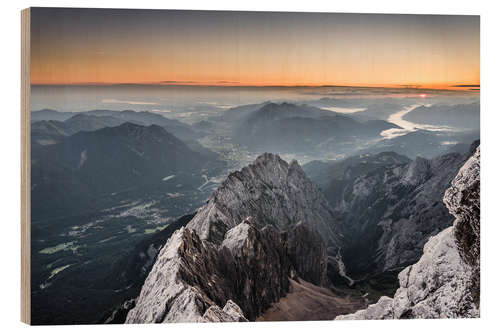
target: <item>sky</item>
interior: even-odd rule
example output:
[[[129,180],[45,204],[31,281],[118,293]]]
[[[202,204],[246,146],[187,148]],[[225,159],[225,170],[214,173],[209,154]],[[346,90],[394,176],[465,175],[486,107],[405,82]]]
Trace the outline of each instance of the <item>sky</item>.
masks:
[[[261,12],[87,9],[33,8],[31,14],[31,83],[42,85],[156,84],[175,85],[287,86],[311,86],[334,85],[357,86],[412,86],[429,88],[480,85],[479,16],[409,15]]]

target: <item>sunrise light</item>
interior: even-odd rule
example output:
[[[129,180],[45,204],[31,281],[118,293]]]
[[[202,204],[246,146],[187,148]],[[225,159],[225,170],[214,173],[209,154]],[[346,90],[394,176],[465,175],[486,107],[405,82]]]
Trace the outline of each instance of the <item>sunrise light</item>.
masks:
[[[134,20],[129,19],[131,12],[123,11],[119,16],[115,10],[73,9],[39,9],[32,22],[32,30],[38,32],[32,36],[31,61],[31,84],[75,85],[144,84],[266,86],[320,86],[324,85],[397,87],[410,86],[433,89],[479,84],[479,21],[476,17],[459,16],[385,15],[293,13],[210,12],[200,11],[138,11],[133,14]]]

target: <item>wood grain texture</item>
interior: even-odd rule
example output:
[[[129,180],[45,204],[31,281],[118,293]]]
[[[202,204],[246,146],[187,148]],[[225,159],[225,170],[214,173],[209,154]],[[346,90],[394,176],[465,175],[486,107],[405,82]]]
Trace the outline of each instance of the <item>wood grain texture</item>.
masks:
[[[30,8],[21,11],[21,57],[21,123],[21,321],[28,324],[31,324],[31,297],[30,278],[31,274],[30,265],[31,250],[30,243],[31,238],[30,229],[30,215],[30,133],[30,32]]]

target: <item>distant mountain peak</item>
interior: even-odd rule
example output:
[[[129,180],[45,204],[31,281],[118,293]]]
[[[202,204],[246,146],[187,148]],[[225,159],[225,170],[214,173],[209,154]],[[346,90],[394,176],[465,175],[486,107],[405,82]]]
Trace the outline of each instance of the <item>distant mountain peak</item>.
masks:
[[[228,119],[237,118],[237,124],[232,131],[232,137],[235,142],[244,145],[251,151],[278,151],[282,152],[313,151],[338,151],[352,145],[356,145],[361,138],[373,139],[379,137],[381,132],[390,128],[397,128],[396,125],[383,121],[375,121],[361,122],[342,114],[308,105],[284,102],[280,104],[270,103],[245,110],[241,110],[242,114],[238,117],[233,116]]]

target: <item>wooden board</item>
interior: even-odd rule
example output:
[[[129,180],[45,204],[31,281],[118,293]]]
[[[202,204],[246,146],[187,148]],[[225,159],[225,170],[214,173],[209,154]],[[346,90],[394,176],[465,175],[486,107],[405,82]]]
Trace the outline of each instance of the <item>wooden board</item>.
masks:
[[[21,11],[21,57],[22,55],[21,64],[21,155],[21,321],[30,325],[31,319],[31,298],[30,277],[31,273],[30,266],[30,238],[30,175],[30,8]]]

